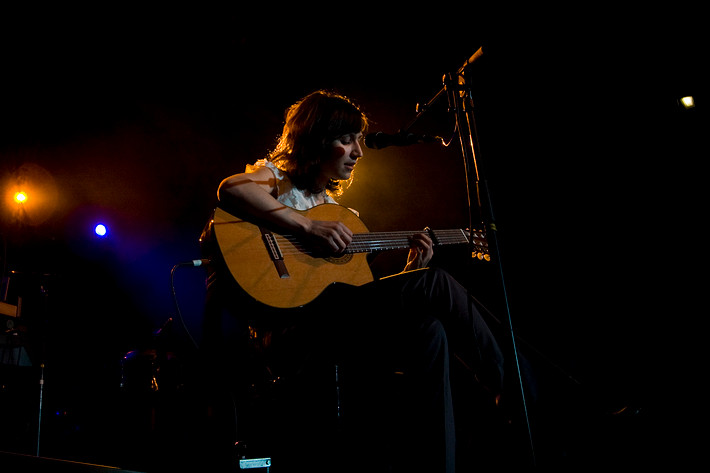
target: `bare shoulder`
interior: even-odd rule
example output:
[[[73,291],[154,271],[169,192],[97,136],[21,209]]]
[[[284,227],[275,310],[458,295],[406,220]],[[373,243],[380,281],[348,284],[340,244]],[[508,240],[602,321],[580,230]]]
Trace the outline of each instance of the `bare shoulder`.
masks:
[[[248,182],[253,182],[271,193],[277,187],[276,177],[273,171],[267,167],[258,167],[242,173],[235,174],[224,179],[220,184],[219,188],[222,190],[227,190],[239,186]]]

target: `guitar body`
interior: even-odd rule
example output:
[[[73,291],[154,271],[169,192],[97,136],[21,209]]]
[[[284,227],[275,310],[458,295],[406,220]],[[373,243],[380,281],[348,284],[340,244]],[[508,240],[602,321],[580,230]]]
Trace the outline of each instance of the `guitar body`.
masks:
[[[322,257],[311,255],[294,237],[273,232],[245,220],[236,217],[220,208],[216,208],[213,220],[213,231],[219,249],[229,271],[239,286],[257,300],[267,305],[280,308],[290,308],[304,305],[314,300],[329,285],[336,282],[359,286],[374,280],[365,253],[350,253],[335,257]],[[323,204],[301,213],[315,220],[328,220],[341,221],[355,233],[364,233],[369,230],[351,210],[336,204]]]

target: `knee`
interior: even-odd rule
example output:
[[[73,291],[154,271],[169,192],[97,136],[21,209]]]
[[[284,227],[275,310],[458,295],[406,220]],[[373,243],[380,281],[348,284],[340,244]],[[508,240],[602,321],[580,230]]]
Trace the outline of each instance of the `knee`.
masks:
[[[439,268],[430,268],[427,270],[428,288],[438,294],[446,294],[450,295],[459,293],[461,291],[465,292],[465,290],[455,278],[450,273],[443,269]]]
[[[432,317],[424,321],[421,328],[422,339],[426,348],[427,357],[431,360],[438,359],[442,361],[448,361],[448,341],[446,332],[444,326],[440,320]]]
[[[427,335],[427,339],[435,341],[439,344],[446,345],[447,343],[447,338],[445,329],[443,323],[437,318],[432,317],[426,319],[422,324],[422,333]]]
[[[445,284],[447,285],[454,281],[453,277],[445,270],[441,268],[436,267],[432,267],[427,269],[426,276],[431,283],[441,284]]]

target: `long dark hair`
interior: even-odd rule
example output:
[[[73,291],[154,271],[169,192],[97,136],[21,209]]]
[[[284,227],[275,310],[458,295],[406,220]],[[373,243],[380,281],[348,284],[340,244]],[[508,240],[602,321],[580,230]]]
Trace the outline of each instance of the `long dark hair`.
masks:
[[[327,144],[340,136],[352,133],[365,132],[368,125],[367,117],[353,101],[346,97],[330,91],[318,90],[308,95],[288,108],[286,112],[283,130],[276,147],[269,155],[268,159],[288,174],[296,188],[317,192],[324,189],[316,189],[315,179],[320,172],[320,164],[326,157]],[[340,195],[343,190],[342,181],[331,180],[325,189],[332,195]]]

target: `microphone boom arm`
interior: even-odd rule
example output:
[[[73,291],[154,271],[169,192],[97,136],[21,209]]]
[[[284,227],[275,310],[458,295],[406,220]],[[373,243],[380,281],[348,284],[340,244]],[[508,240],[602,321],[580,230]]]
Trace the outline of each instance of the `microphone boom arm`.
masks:
[[[417,104],[416,115],[408,125],[401,131],[406,133],[417,121],[423,114],[427,112],[432,105],[447,91],[446,85],[444,85],[426,104],[422,105]],[[459,68],[456,74],[458,75],[462,75],[467,67],[472,64],[483,56],[483,45],[478,50],[465,61]]]

